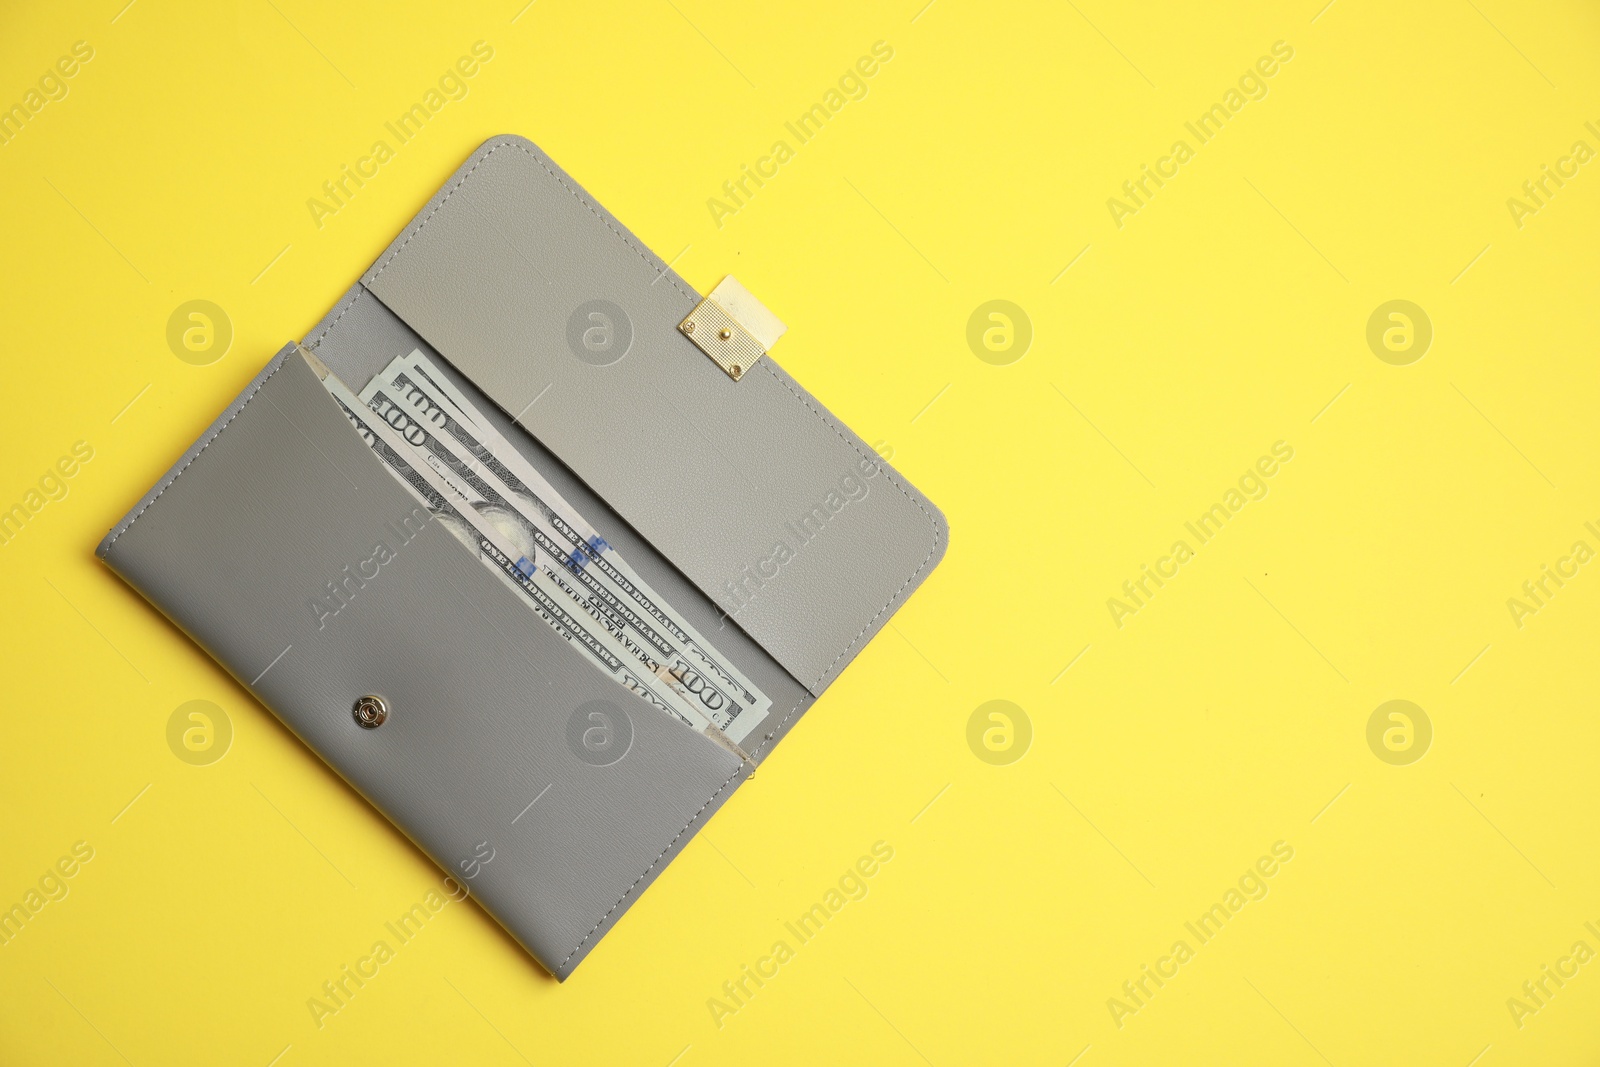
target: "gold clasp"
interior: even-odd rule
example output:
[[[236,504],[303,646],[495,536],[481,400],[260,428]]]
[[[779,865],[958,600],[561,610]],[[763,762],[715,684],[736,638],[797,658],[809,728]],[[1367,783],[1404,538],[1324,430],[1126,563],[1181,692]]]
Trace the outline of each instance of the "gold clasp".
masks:
[[[679,325],[679,330],[707,355],[735,381],[740,380],[770,349],[788,328],[730,274],[724,278]]]

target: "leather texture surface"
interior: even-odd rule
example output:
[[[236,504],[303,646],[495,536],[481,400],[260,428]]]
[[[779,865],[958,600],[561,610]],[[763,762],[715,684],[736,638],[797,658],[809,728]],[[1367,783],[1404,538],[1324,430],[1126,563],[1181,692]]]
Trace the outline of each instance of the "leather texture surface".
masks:
[[[948,542],[948,527],[937,509],[767,357],[736,383],[675,329],[700,297],[528,140],[501,136],[482,145],[365,274],[361,283],[559,458],[814,694],[820,694],[942,558]],[[581,351],[577,339],[596,322],[620,340],[604,365]]]
[[[679,614],[699,630],[773,701],[773,709],[759,734],[747,738],[744,746],[758,765],[816,699],[705,596],[521,426],[516,424],[389,309],[357,283],[308,335],[305,345],[347,383],[365,383],[394,357],[420,348],[499,431]]]
[[[145,500],[101,543],[100,557],[215,657],[327,762],[448,871],[553,974],[564,978],[733,789],[748,766],[708,739],[626,695],[550,630],[441,525],[428,519],[361,440],[293,347],[285,349]],[[601,767],[580,757],[570,740],[572,721],[595,700],[627,719],[631,742],[617,761]],[[367,693],[389,701],[391,717],[377,730],[358,726],[351,705]],[[330,582],[344,585],[343,605],[332,616],[311,607]]]

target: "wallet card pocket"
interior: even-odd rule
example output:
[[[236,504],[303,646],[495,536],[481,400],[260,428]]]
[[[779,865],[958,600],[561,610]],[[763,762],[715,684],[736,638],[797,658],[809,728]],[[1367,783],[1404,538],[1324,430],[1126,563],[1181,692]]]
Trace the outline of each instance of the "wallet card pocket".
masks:
[[[216,658],[330,765],[449,872],[552,973],[564,978],[726,797],[747,768],[732,753],[620,689],[535,618],[500,581],[405,492],[352,429],[312,369],[291,346],[284,350],[100,546],[98,555]],[[366,696],[380,697],[388,716],[376,727],[358,722],[354,705]]]

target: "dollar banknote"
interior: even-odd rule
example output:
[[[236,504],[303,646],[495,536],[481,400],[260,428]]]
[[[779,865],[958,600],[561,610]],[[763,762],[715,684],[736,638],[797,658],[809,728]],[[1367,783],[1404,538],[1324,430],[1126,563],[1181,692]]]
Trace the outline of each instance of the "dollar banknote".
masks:
[[[585,615],[573,609],[566,595],[503,530],[504,518],[473,505],[471,498],[446,479],[405,436],[378,415],[335,376],[327,372],[322,381],[347,418],[390,471],[435,518],[521,594],[536,615],[565,640],[582,650],[598,669],[649,704],[724,743],[724,734],[664,670],[648,670],[622,652],[614,640],[587,623]]]
[[[632,667],[668,681],[671,694],[687,701],[735,743],[750,735],[771,710],[771,700],[629,567],[615,550],[483,416],[419,349],[393,361],[362,390],[361,401],[405,440],[430,468],[492,523],[519,553],[520,566],[530,565],[566,597],[567,606],[583,613],[596,635],[613,640]]]

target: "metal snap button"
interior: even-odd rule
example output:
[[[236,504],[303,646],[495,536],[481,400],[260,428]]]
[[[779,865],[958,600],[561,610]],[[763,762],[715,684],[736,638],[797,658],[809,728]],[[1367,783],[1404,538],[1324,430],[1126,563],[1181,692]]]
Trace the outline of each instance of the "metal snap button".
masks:
[[[383,724],[388,718],[389,710],[386,703],[381,697],[374,695],[364,695],[355,702],[353,709],[355,719],[362,728],[374,729]]]

